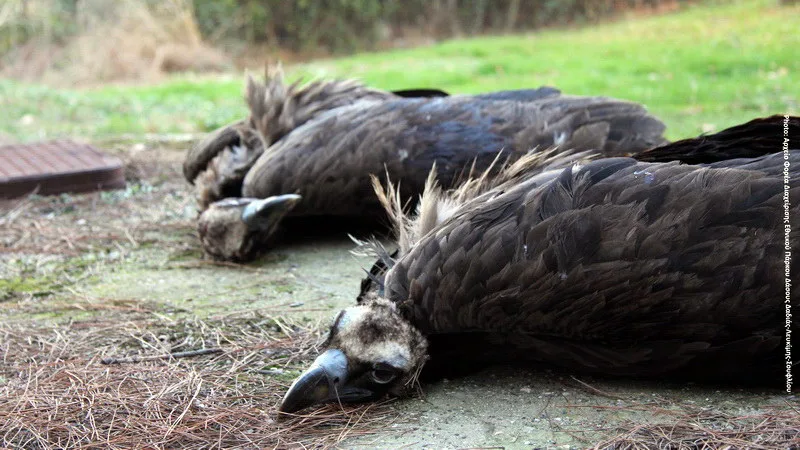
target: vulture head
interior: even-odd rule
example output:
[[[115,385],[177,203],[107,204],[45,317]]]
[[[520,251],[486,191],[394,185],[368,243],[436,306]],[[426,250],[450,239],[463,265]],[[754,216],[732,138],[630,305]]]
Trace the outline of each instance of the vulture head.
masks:
[[[283,413],[292,413],[315,404],[327,402],[360,402],[376,399],[386,394],[401,395],[411,389],[427,358],[427,339],[403,317],[393,302],[373,296],[356,306],[348,308],[339,313],[331,327],[325,350],[304,373],[295,380],[286,394],[278,410]]]
[[[261,246],[274,232],[281,221],[302,198],[294,193],[261,199],[251,198],[229,198],[212,203],[198,218],[198,233],[205,251],[215,259],[242,261],[251,259]]]

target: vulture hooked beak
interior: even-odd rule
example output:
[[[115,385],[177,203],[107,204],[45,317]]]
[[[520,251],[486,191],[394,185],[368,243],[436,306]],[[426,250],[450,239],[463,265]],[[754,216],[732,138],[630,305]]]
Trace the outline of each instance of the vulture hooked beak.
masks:
[[[353,402],[368,400],[377,394],[368,389],[348,385],[348,361],[344,353],[338,349],[329,349],[317,357],[313,364],[295,380],[285,395],[279,408],[279,413],[293,413],[305,408],[316,404],[334,401]]]
[[[296,205],[302,198],[298,194],[286,194],[263,199],[247,198],[228,198],[212,203],[209,208],[202,212],[198,220],[198,233],[205,252],[216,259],[239,261],[246,261],[251,259],[258,253],[261,246],[267,242],[282,220]]]
[[[248,204],[242,212],[241,219],[251,231],[258,231],[269,230],[275,227],[286,214],[293,209],[296,204],[301,200],[301,196],[296,194],[286,194],[284,195],[274,196],[254,201]]]
[[[318,356],[311,366],[294,381],[279,406],[279,415],[293,413],[310,406],[326,402],[336,402],[349,403],[375,400],[387,394],[398,396],[407,394],[413,381],[427,358],[427,339],[400,315],[395,304],[385,299],[367,298],[358,305],[346,309],[339,313],[331,328],[327,345],[328,349]]]

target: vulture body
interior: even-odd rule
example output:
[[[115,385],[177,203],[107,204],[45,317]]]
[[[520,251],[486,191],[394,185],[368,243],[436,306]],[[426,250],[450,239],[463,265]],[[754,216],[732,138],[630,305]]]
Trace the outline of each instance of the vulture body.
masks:
[[[382,213],[381,205],[373,193],[370,175],[386,173],[391,179],[400,180],[401,198],[421,194],[428,174],[436,162],[437,177],[444,186],[455,186],[474,163],[475,170],[484,171],[502,153],[514,159],[533,149],[542,149],[554,146],[579,150],[596,149],[605,155],[612,156],[645,150],[663,142],[663,124],[647,114],[641,105],[600,97],[570,97],[549,90],[549,96],[530,101],[489,100],[455,96],[433,99],[402,99],[345,107],[296,129],[262,155],[245,177],[242,194],[246,197],[262,198],[287,193],[298,193],[304,198],[292,212],[296,215],[374,215]]]
[[[784,220],[800,224],[799,202],[784,203],[784,197],[797,198],[800,192],[800,118],[773,116],[718,133],[657,148],[633,158],[615,156],[543,172],[537,158],[521,159],[512,178],[489,189],[469,185],[449,196],[429,182],[415,220],[399,218],[397,227],[408,235],[394,259],[384,254],[372,276],[363,286],[358,305],[342,311],[332,326],[325,353],[291,386],[279,410],[288,413],[325,400],[364,401],[387,393],[404,394],[427,362],[431,369],[467,363],[508,362],[553,366],[566,370],[635,377],[670,377],[690,380],[778,385],[783,382],[784,302],[796,303],[799,291],[786,291],[785,279],[798,277],[798,264],[784,265],[785,251],[798,251],[796,241],[785,241]],[[395,218],[399,208],[383,193]]]
[[[407,98],[388,93],[364,95],[346,105],[323,110],[276,139],[270,132],[273,121],[272,96],[262,94],[273,89],[250,81],[247,96],[251,111],[250,121],[268,147],[255,151],[256,143],[245,150],[234,146],[216,155],[194,181],[203,192],[200,196],[202,207],[221,196],[238,197],[209,204],[199,219],[198,228],[205,251],[217,259],[248,260],[263,247],[282,218],[287,215],[298,217],[331,216],[366,218],[382,217],[383,209],[372,191],[371,175],[382,174],[400,182],[399,196],[404,200],[415,198],[422,192],[428,174],[435,165],[438,178],[445,188],[455,186],[471,171],[484,171],[498,158],[512,161],[533,150],[553,147],[598,151],[607,157],[642,151],[665,142],[662,133],[665,126],[638,104],[609,98],[565,96],[553,88],[508,91],[470,96],[452,96],[433,98]],[[188,177],[197,172],[187,169]],[[196,151],[200,155],[214,152]]]
[[[316,81],[302,87],[297,83],[284,85],[282,71],[268,74],[266,83],[259,83],[249,77],[247,84],[246,101],[251,112],[248,118],[217,129],[188,151],[183,166],[183,173],[188,182],[196,185],[198,202],[202,211],[212,202],[225,197],[239,197],[241,193],[241,183],[247,172],[264,150],[301,125],[329,111],[361,101],[381,101],[396,98],[432,97],[447,96],[445,92],[433,89],[420,89],[389,92],[369,88],[353,80]]]

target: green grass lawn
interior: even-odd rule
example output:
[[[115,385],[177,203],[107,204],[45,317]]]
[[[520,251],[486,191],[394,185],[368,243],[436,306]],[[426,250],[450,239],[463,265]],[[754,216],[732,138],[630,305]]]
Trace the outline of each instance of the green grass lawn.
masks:
[[[557,30],[521,35],[454,40],[427,47],[368,54],[315,62],[289,69],[292,76],[357,77],[380,88],[438,87],[453,93],[473,93],[492,90],[551,85],[573,94],[614,96],[644,103],[668,124],[668,136],[672,139],[696,135],[704,130],[718,129],[762,115],[800,111],[800,5],[782,7],[776,0],[739,2],[725,5],[697,6],[673,14],[627,20],[575,30]],[[111,86],[81,90],[55,89],[0,79],[0,132],[22,140],[67,136],[95,139],[123,134],[194,132],[209,130],[245,115],[245,110],[241,97],[243,77],[239,74],[222,76],[180,76],[154,86]]]

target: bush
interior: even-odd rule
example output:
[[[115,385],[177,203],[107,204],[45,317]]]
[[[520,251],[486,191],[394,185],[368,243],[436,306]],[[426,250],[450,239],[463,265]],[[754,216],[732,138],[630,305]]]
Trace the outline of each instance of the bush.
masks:
[[[72,69],[76,80],[96,81],[146,77],[172,71],[227,69],[231,57],[239,53],[238,49],[253,47],[315,55],[350,53],[361,50],[412,45],[455,36],[510,32],[596,21],[624,11],[675,8],[684,0],[320,0],[92,0],[2,0],[0,6],[0,75],[26,79],[41,79],[41,74]],[[209,47],[206,42],[217,44],[217,49]]]
[[[322,50],[333,53],[350,52],[361,49],[371,49],[386,41],[401,38],[408,34],[440,38],[455,36],[527,30],[548,26],[595,21],[627,10],[649,9],[677,6],[680,0],[409,0],[299,0],[295,1],[273,0],[194,0],[194,8],[199,27],[205,37],[213,40],[224,38],[242,40],[250,44],[266,44],[272,47],[297,51]]]

